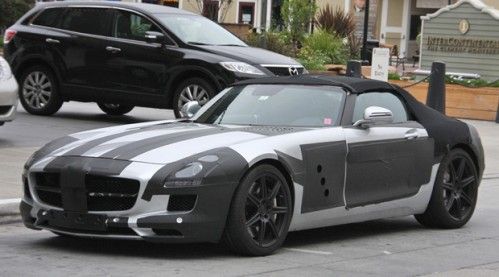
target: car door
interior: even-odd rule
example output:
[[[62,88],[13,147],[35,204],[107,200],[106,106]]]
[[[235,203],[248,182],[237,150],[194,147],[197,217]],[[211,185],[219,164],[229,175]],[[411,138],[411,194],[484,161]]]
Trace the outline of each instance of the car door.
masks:
[[[164,32],[153,21],[144,15],[126,10],[115,9],[113,17],[113,24],[112,33],[113,39],[107,41],[105,47],[107,51],[103,66],[106,68],[106,87],[115,91],[115,96],[137,97],[136,101],[143,101],[143,96],[163,96],[167,80],[167,76],[166,72],[171,62],[172,56],[166,46],[159,43],[150,43],[146,42],[145,35],[147,31]],[[173,44],[173,42],[165,44]]]
[[[51,44],[56,44],[63,57],[65,65],[65,69],[62,73],[63,79],[63,83],[71,87],[70,91],[74,93],[74,98],[79,99],[94,99],[93,93],[97,93],[101,90],[106,79],[101,62],[105,56],[104,42],[110,34],[111,14],[111,9],[107,8],[89,7],[68,7],[63,17],[60,28],[68,34],[66,37],[59,39]]]
[[[346,206],[350,208],[408,197],[417,193],[422,185],[429,182],[433,160],[433,139],[429,138],[423,126],[413,119],[402,98],[391,92],[370,92],[357,95],[350,95],[356,99],[349,103],[353,103],[352,112],[352,124],[344,128],[348,148],[345,192]],[[388,109],[393,112],[393,123],[374,125],[367,128],[354,127],[353,123],[363,118],[364,110],[370,106],[376,106]]]

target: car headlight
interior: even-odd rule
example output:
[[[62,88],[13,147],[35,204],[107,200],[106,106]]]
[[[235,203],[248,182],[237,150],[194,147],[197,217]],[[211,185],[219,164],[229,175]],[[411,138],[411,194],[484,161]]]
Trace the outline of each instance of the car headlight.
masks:
[[[249,64],[242,62],[221,62],[220,65],[221,65],[226,69],[230,71],[242,73],[246,74],[259,75],[264,75],[266,74],[259,69]]]
[[[203,165],[199,162],[194,162],[187,165],[183,168],[168,177],[164,183],[164,187],[169,187],[190,186],[195,186],[200,184],[202,177],[197,176],[203,171]]]
[[[0,80],[6,80],[11,78],[12,77],[12,73],[9,65],[5,59],[1,57],[0,58]]]

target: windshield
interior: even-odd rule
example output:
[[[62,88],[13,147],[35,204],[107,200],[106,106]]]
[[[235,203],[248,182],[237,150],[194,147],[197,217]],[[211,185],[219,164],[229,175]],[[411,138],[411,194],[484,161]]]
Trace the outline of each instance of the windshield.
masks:
[[[345,92],[341,88],[328,86],[274,85],[250,85],[233,87],[225,91],[223,95],[217,97],[196,115],[194,121],[199,123],[214,124],[282,126],[299,127],[325,127],[339,125],[340,113],[344,104]]]
[[[156,14],[156,16],[161,22],[165,26],[179,38],[186,43],[202,45],[223,45],[246,46],[246,44],[221,26],[204,17],[195,15],[188,15]]]

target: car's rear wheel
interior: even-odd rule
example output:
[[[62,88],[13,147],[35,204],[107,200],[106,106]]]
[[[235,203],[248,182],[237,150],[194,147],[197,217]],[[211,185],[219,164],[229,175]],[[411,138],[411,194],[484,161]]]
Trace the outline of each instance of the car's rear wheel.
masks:
[[[441,163],[437,175],[430,202],[426,211],[422,214],[415,216],[418,221],[425,226],[437,228],[458,228],[466,224],[470,219],[476,206],[479,180],[477,170],[473,160],[467,152],[461,149],[454,149],[448,153]]]
[[[109,115],[112,115],[117,116],[126,114],[133,110],[134,106],[132,105],[119,104],[103,103],[98,103],[99,108],[104,112]]]
[[[216,94],[214,87],[210,83],[205,80],[201,78],[189,78],[180,83],[175,91],[173,101],[173,107],[174,113],[177,118],[181,118],[180,111],[185,104],[190,101],[197,101],[201,106],[205,104]]]
[[[59,92],[55,76],[50,69],[45,66],[38,65],[30,67],[24,71],[20,79],[21,87],[19,91],[19,96],[21,103],[26,111],[32,114],[39,115],[51,115],[57,112],[62,106],[63,102]]]
[[[235,252],[246,255],[258,256],[262,256],[271,254],[281,246],[287,235],[289,226],[292,216],[292,199],[290,190],[286,180],[282,173],[276,168],[270,165],[261,165],[254,168],[245,176],[237,189],[232,202],[224,235],[224,239],[227,245]]]

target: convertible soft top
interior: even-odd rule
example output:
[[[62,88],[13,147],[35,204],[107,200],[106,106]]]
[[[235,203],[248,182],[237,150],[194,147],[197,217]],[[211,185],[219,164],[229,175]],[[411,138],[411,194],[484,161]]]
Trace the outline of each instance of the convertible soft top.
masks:
[[[339,76],[311,75],[306,74],[286,77],[268,77],[245,80],[233,84],[234,86],[238,85],[259,84],[322,85],[337,86],[342,87],[352,93],[356,94],[375,91],[378,92],[389,91],[397,94],[404,99],[413,117],[425,127],[431,137],[435,139],[435,156],[441,156],[457,145],[462,144],[469,144],[471,140],[470,132],[468,127],[465,123],[453,118],[448,117],[441,113],[421,103],[408,92],[399,86],[386,82],[368,79]],[[483,161],[479,161],[479,163],[483,171]]]
[[[320,85],[339,86],[344,88],[353,93],[361,93],[369,91],[379,91],[394,90],[394,87],[390,84],[386,82],[374,80],[340,76],[312,75],[304,74],[300,75],[281,77],[269,77],[250,79],[238,82],[232,85],[264,84],[283,84],[306,85]]]

